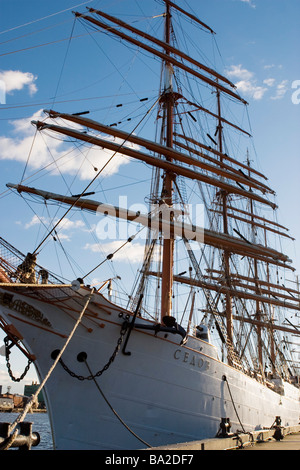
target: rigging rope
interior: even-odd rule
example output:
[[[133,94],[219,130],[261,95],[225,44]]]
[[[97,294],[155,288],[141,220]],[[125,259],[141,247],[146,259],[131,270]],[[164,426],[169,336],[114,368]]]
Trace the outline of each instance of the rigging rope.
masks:
[[[58,90],[61,80],[63,72],[67,57],[70,47],[71,41],[73,37],[73,34],[75,26],[76,21],[76,17],[75,16],[73,23],[71,33],[69,39],[67,48],[62,66],[55,92],[52,103],[52,108],[55,102]]]
[[[41,18],[36,19],[21,25],[16,26],[14,27],[0,32],[0,35],[14,30],[18,29],[22,27],[27,26],[32,24],[57,15],[73,9],[78,7],[92,2],[94,0],[90,0],[74,5],[73,6],[68,8],[54,13]]]
[[[37,134],[37,130],[36,128],[32,143],[30,149],[25,166],[23,172],[20,183],[21,184],[23,180],[28,166],[29,160],[30,159],[34,144],[36,139]]]
[[[83,196],[99,176],[112,160],[115,156],[122,148],[130,137],[136,130],[138,127],[148,115],[160,100],[159,96],[158,98],[154,103],[147,111],[143,117],[130,133],[119,146],[118,148],[109,159],[103,166],[82,192],[78,196],[75,200],[73,204],[70,206],[66,212],[59,220],[49,232],[34,251],[33,254],[36,254],[39,249],[52,233],[60,223],[72,209],[75,205],[78,200]]]
[[[15,420],[9,427],[9,432],[15,434],[17,425],[24,420],[26,415],[40,392],[43,388],[45,384],[48,380],[68,345],[81,321],[93,295],[94,290],[93,288],[88,296],[87,295],[87,300],[75,324],[64,345],[58,354],[55,360],[44,379],[38,388],[35,393],[28,402],[25,407],[23,411]]]
[[[241,421],[235,405],[231,391],[226,375],[223,375],[222,379],[226,382],[227,386],[234,409],[239,422],[242,428],[242,430],[245,434],[245,430],[243,425]]]
[[[135,437],[149,448],[153,447],[141,438],[133,431],[129,427],[123,420],[112,406],[104,394],[96,380],[85,358],[84,361],[88,370],[91,375],[94,382],[98,390],[109,407],[114,414],[124,427]]]

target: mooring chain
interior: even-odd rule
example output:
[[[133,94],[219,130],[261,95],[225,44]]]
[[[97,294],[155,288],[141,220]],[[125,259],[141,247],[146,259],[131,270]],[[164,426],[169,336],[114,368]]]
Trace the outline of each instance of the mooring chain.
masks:
[[[82,381],[85,380],[92,380],[96,377],[100,376],[106,371],[107,371],[110,366],[115,359],[120,349],[125,334],[129,325],[128,318],[129,320],[129,316],[126,316],[121,328],[120,335],[118,339],[116,347],[112,355],[108,361],[103,368],[93,375],[85,376],[79,375],[69,369],[67,365],[63,361],[61,357],[59,361],[62,366],[69,375]],[[84,362],[87,356],[86,353],[79,353],[77,357],[79,362]],[[57,351],[52,352],[52,357],[54,357],[54,353]],[[120,314],[120,318],[124,315]]]
[[[14,377],[14,376],[11,370],[11,367],[9,359],[10,351],[9,342],[9,338],[7,337],[4,338],[5,348],[6,364],[10,378],[15,382],[20,382],[26,375],[29,369],[31,364],[33,361],[30,359],[28,359],[28,363],[24,370],[24,371],[19,378]]]

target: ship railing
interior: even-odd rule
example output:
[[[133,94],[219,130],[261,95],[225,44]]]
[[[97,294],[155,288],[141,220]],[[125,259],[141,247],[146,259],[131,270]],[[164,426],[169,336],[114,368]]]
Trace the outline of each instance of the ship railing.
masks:
[[[30,253],[25,255],[8,242],[1,237],[0,238],[0,283],[8,283],[15,282],[27,284],[63,284],[63,281],[36,263],[36,257]]]

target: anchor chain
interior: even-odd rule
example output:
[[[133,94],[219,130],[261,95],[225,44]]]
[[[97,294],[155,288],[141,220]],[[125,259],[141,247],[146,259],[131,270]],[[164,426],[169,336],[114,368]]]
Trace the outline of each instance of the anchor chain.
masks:
[[[9,362],[10,349],[12,346],[13,345],[9,345],[9,338],[8,336],[4,338],[5,348],[6,365],[8,370],[8,373],[13,382],[20,382],[26,375],[29,369],[31,364],[33,361],[30,359],[28,359],[28,363],[25,368],[24,371],[19,378],[14,377],[14,376],[11,369],[10,360]]]
[[[62,366],[67,373],[72,377],[82,381],[87,380],[92,380],[97,377],[101,376],[105,371],[107,371],[110,366],[115,359],[120,349],[125,334],[126,334],[129,324],[128,319],[130,317],[126,316],[121,328],[120,335],[117,341],[117,344],[112,355],[102,369],[97,372],[93,375],[85,376],[79,375],[72,371],[68,367],[60,357],[59,361]],[[79,362],[84,362],[86,358],[86,353],[79,353],[77,357]],[[55,355],[60,351],[56,349],[51,355],[53,359],[55,359]],[[122,314],[119,315],[122,316]]]

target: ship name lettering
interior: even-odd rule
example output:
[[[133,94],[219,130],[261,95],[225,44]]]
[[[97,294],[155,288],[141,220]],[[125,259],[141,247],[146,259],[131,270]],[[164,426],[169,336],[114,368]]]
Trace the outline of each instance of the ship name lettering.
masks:
[[[174,356],[175,360],[182,360],[180,361],[196,367],[200,369],[208,370],[210,366],[210,363],[202,358],[194,354],[188,351],[184,351],[180,349],[178,349],[174,352]]]
[[[48,319],[44,317],[40,311],[34,307],[19,299],[13,299],[13,295],[4,293],[5,294],[0,294],[0,303],[6,307],[19,313],[22,315],[27,317],[45,326],[52,327],[52,326]]]

